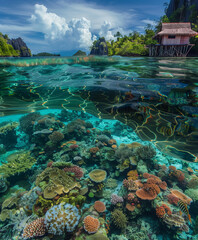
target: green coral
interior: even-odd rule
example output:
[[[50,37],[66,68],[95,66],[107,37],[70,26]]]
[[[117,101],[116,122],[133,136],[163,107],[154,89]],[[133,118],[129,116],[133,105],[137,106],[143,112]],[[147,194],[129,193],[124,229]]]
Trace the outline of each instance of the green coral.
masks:
[[[4,134],[4,135],[13,130],[19,125],[17,122],[11,122],[7,123],[5,125],[1,126],[0,127],[0,135],[3,134]]]
[[[19,152],[9,155],[6,160],[7,160],[7,163],[3,163],[0,167],[0,174],[5,177],[8,177],[16,175],[26,171],[31,168],[36,161],[36,159],[35,159],[31,156],[29,151],[22,151],[24,152]]]
[[[111,214],[112,221],[114,225],[120,229],[124,230],[122,229],[126,228],[127,224],[127,218],[125,214],[120,210],[119,209],[115,209]]]
[[[68,195],[66,195],[57,199],[58,200],[52,199],[54,200],[48,199],[46,199],[41,196],[36,200],[36,202],[33,207],[33,213],[39,216],[40,217],[44,216],[47,210],[52,207],[52,206],[57,205],[61,203],[69,203],[73,205],[77,205],[82,206],[86,199],[86,197],[79,195],[75,196],[70,194],[70,196]]]

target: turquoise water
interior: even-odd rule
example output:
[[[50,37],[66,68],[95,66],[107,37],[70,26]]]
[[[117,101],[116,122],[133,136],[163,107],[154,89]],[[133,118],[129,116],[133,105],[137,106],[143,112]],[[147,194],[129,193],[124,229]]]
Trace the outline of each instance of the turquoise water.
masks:
[[[1,164],[0,169],[1,193],[0,235],[2,239],[30,239],[35,236],[41,239],[135,239],[139,238],[146,239],[198,239],[198,220],[196,216],[198,212],[198,108],[197,98],[198,88],[198,58],[147,58],[91,57],[8,59],[0,59],[0,152]],[[65,222],[62,227],[58,227],[61,221]],[[68,216],[73,216],[72,224]],[[184,211],[180,217],[179,210]],[[52,211],[57,217],[53,216]]]

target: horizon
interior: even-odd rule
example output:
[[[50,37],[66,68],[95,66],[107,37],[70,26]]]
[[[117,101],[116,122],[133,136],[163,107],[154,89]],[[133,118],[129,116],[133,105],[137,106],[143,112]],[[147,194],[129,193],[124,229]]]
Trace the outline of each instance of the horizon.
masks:
[[[3,0],[0,9],[0,31],[4,34],[8,34],[9,38],[16,38],[21,37],[25,42],[32,52],[32,54],[36,54],[40,52],[47,52],[59,54],[62,56],[72,56],[76,51],[81,50],[88,53],[92,42],[100,37],[105,37],[106,40],[115,39],[114,34],[119,31],[123,35],[128,35],[131,31],[136,31],[143,33],[147,24],[154,26],[156,21],[164,14],[164,0],[157,1],[152,0],[148,3],[146,0],[140,0],[138,4],[134,1],[124,0],[121,4],[119,0],[105,2],[104,0],[99,1],[81,0],[69,1],[59,0],[53,3],[48,0],[44,0],[36,2],[31,0],[28,3],[23,0],[15,0],[15,8],[13,11],[12,0],[7,1]]]

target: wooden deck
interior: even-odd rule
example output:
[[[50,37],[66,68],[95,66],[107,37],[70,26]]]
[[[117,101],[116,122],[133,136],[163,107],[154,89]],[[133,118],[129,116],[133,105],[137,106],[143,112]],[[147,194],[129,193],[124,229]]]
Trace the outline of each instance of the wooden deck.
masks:
[[[186,57],[189,52],[194,45],[195,44],[187,44],[167,45],[163,45],[157,44],[155,45],[150,45],[148,46],[149,50],[149,56],[154,57]]]

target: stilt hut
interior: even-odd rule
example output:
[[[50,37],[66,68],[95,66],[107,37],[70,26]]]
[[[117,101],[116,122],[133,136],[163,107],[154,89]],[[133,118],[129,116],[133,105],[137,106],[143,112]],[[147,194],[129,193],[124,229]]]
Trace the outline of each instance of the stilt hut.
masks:
[[[156,40],[158,40],[159,44],[149,46],[149,56],[156,57],[186,57],[189,52],[193,46],[189,41],[191,37],[198,35],[198,33],[191,29],[191,25],[188,21],[188,23],[162,23],[162,29],[155,37]]]

